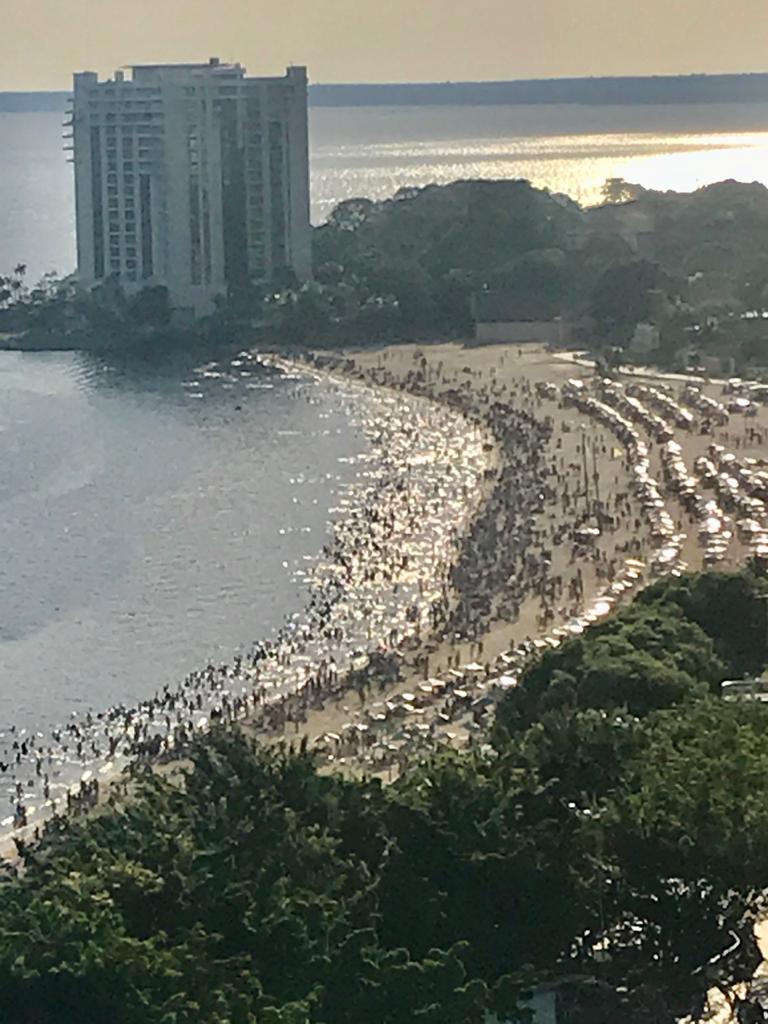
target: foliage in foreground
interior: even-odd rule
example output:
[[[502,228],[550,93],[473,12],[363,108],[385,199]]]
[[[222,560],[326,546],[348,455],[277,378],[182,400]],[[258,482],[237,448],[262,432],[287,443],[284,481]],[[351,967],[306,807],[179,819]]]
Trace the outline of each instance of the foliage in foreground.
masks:
[[[140,798],[84,824],[61,825],[30,858],[25,878],[5,884],[0,901],[0,1019],[5,1024],[192,1024],[481,1023],[487,1009],[516,1020],[527,990],[539,980],[576,979],[570,1020],[665,1020],[702,1009],[708,987],[750,977],[757,959],[750,928],[768,880],[768,708],[725,704],[712,694],[721,678],[765,638],[761,579],[708,574],[659,585],[624,612],[530,670],[517,693],[500,710],[494,750],[443,754],[390,787],[320,774],[307,753],[262,748],[242,736],[218,734],[199,746],[185,787],[147,777]],[[740,595],[744,634],[713,607]]]

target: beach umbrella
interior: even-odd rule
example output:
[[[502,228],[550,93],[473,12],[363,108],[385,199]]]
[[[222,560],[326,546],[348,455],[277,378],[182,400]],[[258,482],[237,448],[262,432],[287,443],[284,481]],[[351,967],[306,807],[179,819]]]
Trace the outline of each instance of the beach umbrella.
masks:
[[[593,603],[592,610],[597,617],[601,617],[607,615],[611,611],[612,603],[608,598],[602,598]]]
[[[518,685],[519,681],[517,676],[505,673],[501,675],[497,684],[503,688],[510,688]]]

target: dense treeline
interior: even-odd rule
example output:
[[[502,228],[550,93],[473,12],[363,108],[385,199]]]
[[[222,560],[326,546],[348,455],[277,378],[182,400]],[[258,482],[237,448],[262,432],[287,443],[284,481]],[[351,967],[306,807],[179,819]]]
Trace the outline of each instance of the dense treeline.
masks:
[[[86,294],[77,291],[72,279],[60,280],[54,272],[47,273],[36,285],[29,287],[26,278],[27,266],[19,263],[9,275],[0,276],[0,341],[4,333],[13,336],[12,344],[31,350],[59,350],[76,349],[104,351],[117,348],[124,354],[144,347],[154,348],[160,340],[166,351],[182,342],[188,347],[195,340],[172,326],[168,291],[162,286],[145,287],[135,295],[125,296],[116,278],[108,278],[103,284]]]
[[[643,590],[633,604],[556,649],[547,651],[527,672],[520,686],[504,700],[497,715],[496,730],[515,733],[532,725],[550,710],[568,708],[577,710],[625,708],[637,717],[710,694],[718,695],[722,681],[760,672],[768,661],[768,586],[754,576],[707,573],[659,582]]]
[[[326,339],[334,341],[461,335],[472,332],[472,293],[485,288],[512,287],[527,313],[535,317],[557,313],[568,288],[565,250],[572,232],[578,232],[582,215],[579,207],[565,197],[555,198],[523,181],[501,182],[472,181],[419,189],[403,188],[390,200],[351,199],[338,205],[326,223],[313,231],[314,283],[296,292],[286,290],[268,307],[274,328],[287,340]]]
[[[149,775],[139,797],[85,822],[60,822],[36,849],[25,851],[26,873],[4,884],[0,901],[0,1019],[6,1024],[239,1024],[480,1023],[491,1009],[507,1020],[524,1019],[525,996],[540,982],[562,980],[560,1000],[569,1022],[664,1021],[702,1010],[708,988],[749,978],[758,960],[750,929],[768,879],[768,708],[721,702],[717,683],[730,674],[760,668],[765,661],[767,582],[757,576],[704,574],[656,584],[625,611],[528,667],[519,687],[500,706],[492,744],[467,753],[445,752],[390,786],[319,773],[308,752],[265,748],[240,735],[217,734],[197,747],[184,785]]]
[[[357,198],[342,202],[313,234],[315,282],[298,290],[286,289],[266,305],[268,329],[286,341],[339,343],[402,338],[471,335],[477,296],[496,296],[494,320],[541,320],[560,316],[577,325],[577,339],[600,350],[621,345],[625,357],[681,367],[709,357],[716,361],[733,358],[737,366],[768,366],[768,335],[761,315],[768,307],[768,190],[761,184],[718,183],[689,194],[649,191],[615,178],[605,183],[605,206],[585,211],[566,196],[550,194],[523,181],[462,181],[446,186],[401,189],[393,198],[379,203]],[[638,323],[653,325],[657,340],[644,344],[635,338]]]
[[[768,75],[758,73],[744,74],[711,74],[535,79],[505,81],[418,83],[314,84],[309,87],[310,106],[449,105],[553,105],[587,104],[599,106],[636,105],[766,102],[768,98]],[[25,94],[4,94],[13,99]],[[0,110],[4,96],[0,92]],[[47,94],[27,94],[35,97]]]
[[[475,320],[548,320],[560,316],[574,327],[574,339],[608,359],[620,358],[682,368],[701,365],[717,371],[768,369],[768,190],[764,185],[723,182],[686,194],[645,190],[616,178],[605,184],[605,205],[586,210],[567,197],[535,188],[525,181],[460,181],[450,185],[400,189],[390,200],[376,202],[362,198],[344,200],[312,234],[314,280],[300,286],[289,271],[278,272],[268,288],[262,284],[243,285],[221,300],[214,314],[196,323],[194,330],[174,328],[167,294],[162,287],[148,288],[129,298],[122,294],[119,279],[111,278],[85,297],[51,276],[30,290],[16,272],[0,278],[0,332],[15,335],[12,344],[34,348],[167,348],[173,344],[240,345],[245,331],[256,331],[262,345],[335,345],[472,336]]]

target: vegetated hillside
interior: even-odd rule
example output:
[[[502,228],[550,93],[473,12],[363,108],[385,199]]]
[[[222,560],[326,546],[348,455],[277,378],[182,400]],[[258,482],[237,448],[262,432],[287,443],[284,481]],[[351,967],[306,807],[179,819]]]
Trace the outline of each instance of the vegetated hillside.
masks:
[[[763,184],[726,181],[687,194],[652,192],[629,185],[632,201],[587,212],[588,224],[602,226],[607,220],[632,250],[632,257],[606,269],[604,283],[639,303],[646,320],[656,325],[660,335],[658,350],[653,355],[662,365],[683,367],[690,353],[711,360],[710,368],[728,370],[730,359],[738,371],[750,367],[768,367],[768,329],[765,318],[768,307],[768,190]],[[594,318],[597,340],[625,344],[635,327],[630,318],[607,317],[599,293],[593,292],[589,311]],[[641,288],[622,287],[622,265],[628,263],[655,286],[642,297]]]
[[[4,883],[0,905],[0,1019],[6,1024],[338,1024],[412,1024],[481,1024],[489,1008],[510,1020],[538,981],[563,981],[560,998],[570,1024],[664,1021],[702,1012],[708,988],[750,978],[758,958],[750,927],[768,881],[768,708],[724,703],[714,695],[723,676],[762,666],[766,655],[766,580],[757,576],[704,574],[656,584],[627,609],[534,664],[500,708],[493,746],[466,753],[446,752],[390,785],[318,774],[308,753],[260,748],[236,735],[217,734],[198,746],[185,787],[148,776],[140,797],[87,823],[60,823],[38,849],[28,851],[26,877]]]
[[[655,324],[660,336],[652,357],[668,366],[686,362],[691,354],[735,359],[737,365],[768,363],[768,346],[761,318],[768,305],[768,188],[726,181],[688,194],[650,192],[617,180],[606,183],[606,206],[584,211],[569,198],[534,188],[527,181],[462,181],[451,185],[402,190],[387,202],[352,199],[338,205],[326,224],[314,230],[315,283],[298,295],[284,294],[271,305],[272,321],[285,337],[300,341],[311,337],[354,340],[471,333],[473,294],[490,291],[502,297],[505,318],[529,320],[561,316],[581,324],[583,341],[600,349],[620,345],[629,351],[638,322]]]
[[[253,284],[232,294],[196,331],[200,337],[223,342],[241,339],[244,329],[260,325],[264,343],[337,345],[398,340],[472,336],[476,311],[490,305],[501,320],[548,320],[559,316],[576,326],[576,340],[606,357],[649,362],[677,368],[702,364],[717,371],[768,368],[768,188],[725,181],[688,194],[651,192],[614,178],[605,184],[606,205],[585,211],[567,197],[535,188],[525,181],[460,181],[451,185],[402,189],[390,200],[351,199],[341,203],[313,234],[315,280],[299,287],[288,272],[275,292]],[[129,300],[121,294],[118,280],[109,279],[88,297],[73,295],[71,284],[48,279],[29,290],[18,270],[0,278],[0,332],[24,334],[27,347],[125,346],[134,337],[167,340],[171,313],[163,288],[151,288]],[[637,324],[651,325],[652,345],[639,345]]]

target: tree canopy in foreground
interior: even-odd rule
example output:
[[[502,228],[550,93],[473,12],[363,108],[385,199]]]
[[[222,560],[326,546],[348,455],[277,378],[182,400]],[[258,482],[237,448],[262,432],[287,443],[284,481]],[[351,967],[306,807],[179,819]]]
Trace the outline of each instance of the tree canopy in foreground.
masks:
[[[5,1024],[332,1024],[481,1023],[490,1010],[507,1020],[524,1019],[525,997],[538,982],[562,981],[568,1021],[665,1021],[702,1010],[708,989],[750,978],[758,959],[751,930],[768,879],[768,708],[722,702],[716,693],[725,675],[765,655],[764,580],[751,576],[706,574],[655,585],[623,612],[531,666],[518,687],[499,709],[493,747],[440,754],[390,786],[318,772],[308,752],[263,747],[239,734],[216,733],[197,747],[184,785],[148,774],[137,798],[86,821],[61,822],[28,857],[25,875],[4,883],[0,900],[0,1019]],[[724,615],[737,596],[742,614]]]

